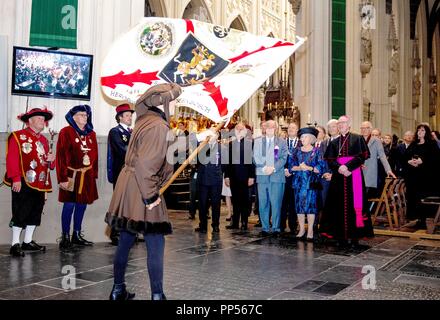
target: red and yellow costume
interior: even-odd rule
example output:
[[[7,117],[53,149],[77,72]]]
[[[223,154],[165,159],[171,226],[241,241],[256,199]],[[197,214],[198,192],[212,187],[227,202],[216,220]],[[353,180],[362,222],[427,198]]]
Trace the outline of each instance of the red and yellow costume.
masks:
[[[44,160],[49,151],[49,146],[48,141],[43,135],[36,133],[29,127],[25,129],[13,132],[8,138],[6,161],[6,165],[5,184],[10,185],[14,182],[19,182],[23,178],[27,186],[35,190],[45,192],[52,192],[52,188],[50,175],[46,178],[48,174],[48,163]],[[52,163],[49,169],[54,169],[56,163]]]

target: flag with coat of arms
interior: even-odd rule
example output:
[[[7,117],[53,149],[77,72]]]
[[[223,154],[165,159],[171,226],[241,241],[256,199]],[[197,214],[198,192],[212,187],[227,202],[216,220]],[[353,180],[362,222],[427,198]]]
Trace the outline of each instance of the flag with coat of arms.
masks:
[[[183,92],[177,100],[177,105],[190,107],[215,122],[229,119],[287,59],[307,40],[297,37],[297,42],[293,43],[269,37],[256,36],[250,33],[194,20],[149,17],[142,19],[140,23],[116,41],[112,46],[103,62],[101,77],[102,90],[107,97],[118,102],[135,102],[150,86],[162,83],[176,83],[183,87]]]

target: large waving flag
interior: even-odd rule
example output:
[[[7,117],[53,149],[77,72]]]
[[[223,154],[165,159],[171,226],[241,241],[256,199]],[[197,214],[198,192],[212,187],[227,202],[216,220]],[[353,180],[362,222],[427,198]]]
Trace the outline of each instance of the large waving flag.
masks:
[[[178,105],[189,107],[216,122],[230,118],[275,71],[304,43],[305,39],[298,38],[296,44],[273,38],[256,36],[249,33],[193,20],[175,19],[150,17],[142,19],[140,23],[115,42],[103,62],[101,80],[102,89],[105,95],[114,100],[134,103],[150,86],[167,82],[177,83],[183,87],[183,92],[177,101]]]

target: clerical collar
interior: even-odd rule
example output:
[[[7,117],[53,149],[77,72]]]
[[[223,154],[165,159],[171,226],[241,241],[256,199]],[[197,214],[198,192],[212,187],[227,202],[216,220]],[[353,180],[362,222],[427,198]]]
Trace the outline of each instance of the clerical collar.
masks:
[[[340,135],[335,135],[337,136],[332,136],[330,137],[330,141],[332,141],[338,138]]]
[[[129,127],[125,124],[123,123],[119,123],[120,126],[127,131],[129,131]]]

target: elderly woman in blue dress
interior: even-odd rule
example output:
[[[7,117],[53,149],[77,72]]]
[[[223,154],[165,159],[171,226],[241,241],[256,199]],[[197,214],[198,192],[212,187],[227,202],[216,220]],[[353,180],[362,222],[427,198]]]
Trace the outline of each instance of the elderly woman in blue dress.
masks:
[[[306,239],[305,232],[305,219],[307,214],[308,229],[307,232],[307,241],[313,241],[314,236],[313,231],[313,227],[318,210],[318,195],[320,182],[322,174],[326,172],[326,164],[318,147],[314,147],[318,134],[318,130],[313,127],[307,127],[301,129],[298,133],[303,147],[295,149],[289,159],[289,170],[293,175],[292,186],[295,191],[295,202],[297,215],[300,229],[297,238],[304,240]]]

